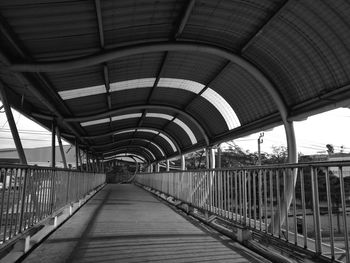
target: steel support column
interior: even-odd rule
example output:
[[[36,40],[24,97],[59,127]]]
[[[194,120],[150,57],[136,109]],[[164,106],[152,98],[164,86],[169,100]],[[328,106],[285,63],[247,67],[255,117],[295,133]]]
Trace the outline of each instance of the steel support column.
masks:
[[[185,155],[181,155],[181,170],[185,171],[186,169],[186,164]]]
[[[89,172],[90,172],[90,168],[89,155],[88,151],[86,151],[86,171]]]
[[[166,171],[169,172],[170,170],[170,162],[167,158],[166,163]]]
[[[210,169],[210,152],[209,148],[205,148],[205,161],[206,169]]]
[[[75,139],[75,158],[76,166],[76,170],[78,170],[79,164],[79,147],[77,139]]]
[[[216,168],[215,157],[215,150],[216,149],[212,148],[207,149],[209,150],[209,166],[210,164],[209,168],[211,169],[215,169]]]
[[[0,81],[0,98],[3,104],[6,116],[12,135],[19,157],[20,163],[23,164],[27,164],[27,162],[25,154],[23,148],[18,132],[15,121],[14,120],[11,108],[8,102],[7,95],[4,87],[2,83]]]
[[[221,159],[222,151],[220,145],[219,145],[217,149],[218,149],[218,155],[217,168],[221,169],[222,168]]]
[[[52,120],[52,124],[51,133],[52,134],[51,139],[51,167],[55,168],[56,164],[56,121],[54,120]]]
[[[282,197],[282,204],[280,210],[275,212],[274,217],[274,221],[273,219],[274,224],[273,228],[276,235],[280,227],[278,218],[280,218],[281,226],[286,218],[286,215],[284,211],[288,211],[292,201],[293,197],[293,193],[297,179],[297,171],[296,167],[293,171],[289,171],[286,178],[286,183],[284,193]],[[293,122],[285,121],[284,124],[286,134],[288,151],[288,163],[298,163],[298,158],[295,133],[294,129]],[[271,229],[272,227],[270,224],[269,228]]]
[[[60,150],[62,160],[64,168],[67,169],[67,164],[65,155],[62,143],[60,131],[58,127],[56,127],[56,130],[57,138]]]
[[[78,145],[79,160],[80,164],[80,171],[85,171],[83,162],[83,158],[82,158],[81,154],[84,154],[83,150],[82,152],[81,150]]]

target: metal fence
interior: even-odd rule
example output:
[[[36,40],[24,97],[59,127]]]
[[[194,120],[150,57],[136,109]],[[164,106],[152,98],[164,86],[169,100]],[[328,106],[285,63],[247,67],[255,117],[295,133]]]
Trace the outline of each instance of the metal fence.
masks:
[[[350,262],[349,246],[350,204],[350,162],[314,163],[278,166],[247,167],[227,170],[209,170],[144,174],[138,174],[135,181],[181,200],[200,210],[205,210],[238,224],[243,225],[256,232],[268,235],[274,238],[308,250],[319,256],[331,259],[337,262]],[[286,186],[292,182],[296,187],[290,187],[290,199],[288,195],[289,190]]]
[[[84,197],[91,191],[101,185],[105,182],[105,174],[83,172],[68,170],[39,167],[29,166],[15,166],[0,166],[0,244],[5,245],[18,235],[22,233],[62,208],[66,205],[74,202]]]

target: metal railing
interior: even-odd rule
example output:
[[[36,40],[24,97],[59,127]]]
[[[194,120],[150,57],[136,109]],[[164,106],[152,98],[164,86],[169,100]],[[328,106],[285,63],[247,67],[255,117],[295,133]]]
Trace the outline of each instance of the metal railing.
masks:
[[[27,166],[19,165],[1,165],[0,171],[0,248],[5,246],[18,235],[29,229],[67,205],[85,197],[90,192],[105,182],[105,174],[82,172],[72,170],[56,169],[44,167]]]
[[[246,167],[237,169],[221,170],[210,170],[138,174],[135,180],[140,184],[162,192],[203,211],[207,211],[225,219],[244,226],[254,231],[307,250],[318,256],[338,262],[350,262],[349,247],[350,201],[350,162],[315,163],[275,166]],[[286,184],[290,181],[296,182],[289,198]],[[289,207],[283,204],[286,200],[291,200]]]

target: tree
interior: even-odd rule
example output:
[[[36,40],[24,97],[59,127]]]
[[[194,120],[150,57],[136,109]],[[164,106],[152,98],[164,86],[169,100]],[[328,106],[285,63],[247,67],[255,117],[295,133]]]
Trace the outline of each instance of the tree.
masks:
[[[328,154],[330,155],[334,153],[334,146],[331,144],[327,144],[326,146]]]

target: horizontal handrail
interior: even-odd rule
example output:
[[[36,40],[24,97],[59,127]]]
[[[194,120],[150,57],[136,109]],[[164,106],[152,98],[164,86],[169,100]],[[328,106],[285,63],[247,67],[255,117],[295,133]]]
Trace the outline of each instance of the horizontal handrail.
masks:
[[[289,168],[299,168],[312,167],[310,166],[317,167],[335,167],[350,166],[350,161],[318,161],[316,162],[295,163],[273,164],[266,164],[258,166],[256,165],[237,166],[233,167],[226,168],[204,169],[200,169],[186,170],[186,172],[196,172],[201,171],[199,172],[210,171],[223,171],[232,170],[230,171],[239,170],[247,170],[268,169]],[[172,170],[170,171],[162,171],[162,173],[183,172],[183,170]],[[154,172],[143,172],[143,174],[154,174]]]

